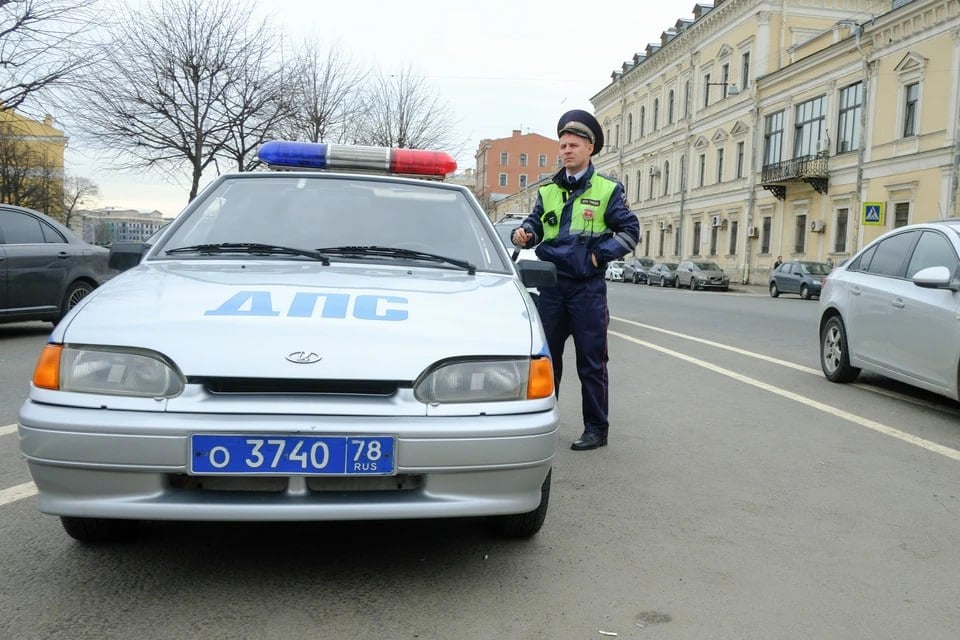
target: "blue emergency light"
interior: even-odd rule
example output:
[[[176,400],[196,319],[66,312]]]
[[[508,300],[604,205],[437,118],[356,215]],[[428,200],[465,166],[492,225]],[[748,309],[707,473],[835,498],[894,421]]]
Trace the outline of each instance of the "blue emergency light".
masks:
[[[262,145],[258,154],[259,159],[272,168],[347,170],[438,177],[442,177],[454,172],[457,167],[456,161],[446,152],[424,150],[290,141],[271,141]]]

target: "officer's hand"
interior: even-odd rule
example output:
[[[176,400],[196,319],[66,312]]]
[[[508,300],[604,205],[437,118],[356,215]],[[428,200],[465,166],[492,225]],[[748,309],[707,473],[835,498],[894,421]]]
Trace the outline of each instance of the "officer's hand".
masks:
[[[598,262],[595,254],[591,253],[591,260],[594,267],[598,267]]]
[[[512,243],[517,246],[523,248],[533,238],[533,234],[521,227],[519,227],[513,231],[511,238]]]

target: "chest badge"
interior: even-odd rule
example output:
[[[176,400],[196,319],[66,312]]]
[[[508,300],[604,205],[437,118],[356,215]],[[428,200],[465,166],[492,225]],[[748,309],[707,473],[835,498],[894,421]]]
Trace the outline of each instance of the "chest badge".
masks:
[[[592,221],[594,218],[594,211],[591,209],[585,209],[583,212],[583,219],[588,221]]]

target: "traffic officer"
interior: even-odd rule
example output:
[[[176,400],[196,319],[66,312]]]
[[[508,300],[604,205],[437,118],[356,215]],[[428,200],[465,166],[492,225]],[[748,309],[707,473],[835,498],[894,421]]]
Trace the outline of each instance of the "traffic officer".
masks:
[[[574,450],[589,450],[607,445],[609,398],[607,332],[609,317],[606,296],[605,270],[608,262],[621,258],[635,249],[639,235],[639,220],[628,208],[625,190],[618,181],[595,172],[590,158],[604,147],[602,128],[594,116],[584,110],[572,110],[561,116],[557,128],[563,168],[544,186],[540,187],[537,202],[532,212],[512,234],[512,242],[523,249],[535,246],[538,257],[557,266],[557,286],[540,290],[538,306],[552,358],[556,388],[559,393],[564,345],[569,336],[573,336],[582,395],[583,433],[570,447]]]

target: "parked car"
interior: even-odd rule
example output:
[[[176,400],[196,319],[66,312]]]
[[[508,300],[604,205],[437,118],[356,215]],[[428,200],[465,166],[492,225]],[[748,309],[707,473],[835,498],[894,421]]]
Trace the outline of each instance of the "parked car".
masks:
[[[626,260],[622,272],[622,280],[625,282],[631,282],[634,284],[647,283],[648,277],[648,270],[654,266],[655,260],[648,258],[634,258]]]
[[[83,300],[46,340],[18,419],[20,450],[34,480],[39,511],[59,516],[68,535],[87,543],[104,542],[136,534],[138,520],[312,521],[491,516],[502,534],[529,538],[541,528],[547,511],[559,426],[552,366],[543,328],[526,288],[556,285],[556,266],[544,261],[513,261],[469,188],[439,181],[457,165],[447,153],[274,140],[262,146],[258,156],[266,164],[292,170],[225,173],[210,183],[154,241],[110,249],[131,267]],[[344,224],[344,211],[364,224]]]
[[[89,293],[112,277],[116,272],[108,267],[108,249],[85,242],[64,225],[41,213],[30,209],[3,204],[0,208],[0,322],[41,321],[57,322]]]
[[[724,290],[729,290],[729,278],[717,263],[710,261],[682,261],[678,266],[676,272],[677,276],[676,287],[688,287],[693,290],[710,288]]]
[[[647,284],[651,286],[656,285],[663,287],[676,287],[677,275],[676,271],[679,263],[657,263],[649,269],[647,276]]]
[[[803,261],[789,261],[781,264],[772,272],[769,282],[769,290],[771,297],[775,298],[784,293],[799,294],[801,298],[806,299],[820,296],[823,278],[831,272],[832,265],[825,262]]]
[[[605,275],[605,280],[624,282],[623,271],[625,264],[623,261],[612,261],[607,264]]]
[[[887,233],[865,247],[848,263],[833,270],[824,281],[819,304],[820,361],[824,375],[833,382],[849,382],[855,380],[862,368],[957,400],[960,365],[960,333],[957,329],[957,314],[960,300],[960,219],[904,226]]]

